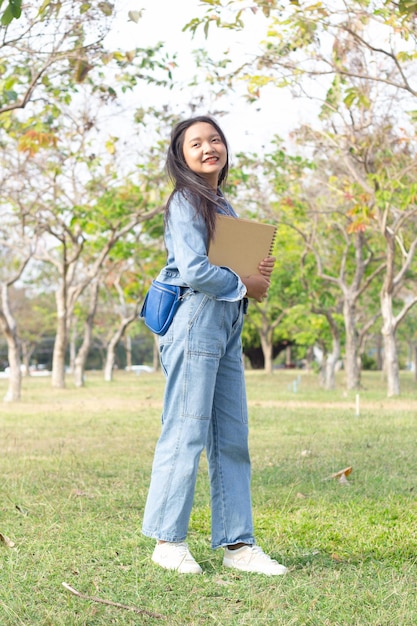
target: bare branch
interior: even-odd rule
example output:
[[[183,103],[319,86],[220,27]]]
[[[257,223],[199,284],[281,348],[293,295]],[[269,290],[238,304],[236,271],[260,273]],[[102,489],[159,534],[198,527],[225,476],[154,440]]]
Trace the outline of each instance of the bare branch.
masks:
[[[7,105],[0,108],[0,115],[9,111],[25,108],[31,97],[39,81],[42,76],[50,66],[54,63],[55,59],[45,64],[42,68],[35,73],[23,97],[19,101],[12,104]]]
[[[401,269],[398,273],[393,280],[393,285],[395,289],[401,283],[403,279],[405,274],[408,270],[414,257],[417,247],[417,237],[411,244],[405,261]]]
[[[401,322],[403,320],[414,305],[417,304],[417,296],[416,296],[408,302],[404,307],[400,313],[394,318],[394,326],[396,329]]]
[[[414,95],[417,95],[417,93],[410,85],[396,56],[392,51],[388,51],[382,48],[378,48],[372,45],[358,34],[352,30],[348,27],[343,27],[351,36],[373,52],[384,54],[392,60],[397,68],[404,82],[403,88],[405,89]]]
[[[149,616],[158,619],[165,619],[165,616],[161,614],[152,612],[146,609],[142,609],[134,606],[130,606],[97,597],[93,596],[89,596],[85,594],[79,592],[75,589],[65,582],[61,583],[65,589],[74,595],[78,597],[89,601],[103,604],[127,610],[135,613]]]

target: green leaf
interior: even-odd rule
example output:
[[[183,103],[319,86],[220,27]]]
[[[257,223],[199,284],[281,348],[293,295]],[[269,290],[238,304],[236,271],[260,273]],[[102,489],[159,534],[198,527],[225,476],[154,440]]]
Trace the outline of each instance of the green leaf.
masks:
[[[21,0],[9,0],[9,6],[11,7],[11,11],[14,18],[19,18],[21,15]]]
[[[398,5],[400,13],[410,14],[416,11],[417,11],[417,2],[414,0],[400,0],[399,5]]]
[[[18,98],[18,95],[16,91],[12,90],[5,90],[3,93],[4,98],[6,102],[16,102]]]
[[[345,102],[346,107],[350,108],[353,105],[357,98],[357,91],[353,88],[347,89],[347,93],[344,99],[344,104]]]
[[[12,11],[10,4],[9,4],[2,16],[1,19],[1,25],[6,26],[10,24],[14,17]]]

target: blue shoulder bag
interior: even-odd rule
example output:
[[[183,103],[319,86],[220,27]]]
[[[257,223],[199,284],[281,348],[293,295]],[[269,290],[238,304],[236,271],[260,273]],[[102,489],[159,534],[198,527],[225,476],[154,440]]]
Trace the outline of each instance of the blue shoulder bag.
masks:
[[[154,279],[146,296],[139,316],[143,318],[146,325],[152,332],[158,335],[164,335],[167,331],[182,300],[181,291],[181,287],[159,282]]]

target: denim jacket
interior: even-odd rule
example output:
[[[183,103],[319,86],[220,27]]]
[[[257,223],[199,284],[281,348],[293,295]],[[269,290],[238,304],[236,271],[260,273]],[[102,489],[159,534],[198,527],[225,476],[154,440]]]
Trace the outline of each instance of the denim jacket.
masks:
[[[167,263],[158,276],[156,280],[174,285],[189,287],[195,291],[201,292],[214,299],[228,301],[237,301],[243,299],[246,293],[246,288],[237,274],[228,268],[213,265],[209,262],[207,254],[208,239],[206,226],[201,216],[197,213],[192,205],[180,192],[176,192],[170,204],[169,215],[165,231],[165,243],[167,250]],[[224,211],[219,208],[217,212],[236,215],[229,203],[223,197]]]

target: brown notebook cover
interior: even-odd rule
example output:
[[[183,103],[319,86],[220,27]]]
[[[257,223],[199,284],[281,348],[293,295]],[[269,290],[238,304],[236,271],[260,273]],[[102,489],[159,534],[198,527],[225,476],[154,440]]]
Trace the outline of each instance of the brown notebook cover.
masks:
[[[214,239],[210,243],[208,253],[209,260],[212,264],[231,268],[241,277],[259,273],[258,266],[261,260],[266,257],[272,255],[272,251],[276,232],[276,226],[245,219],[218,214]]]

